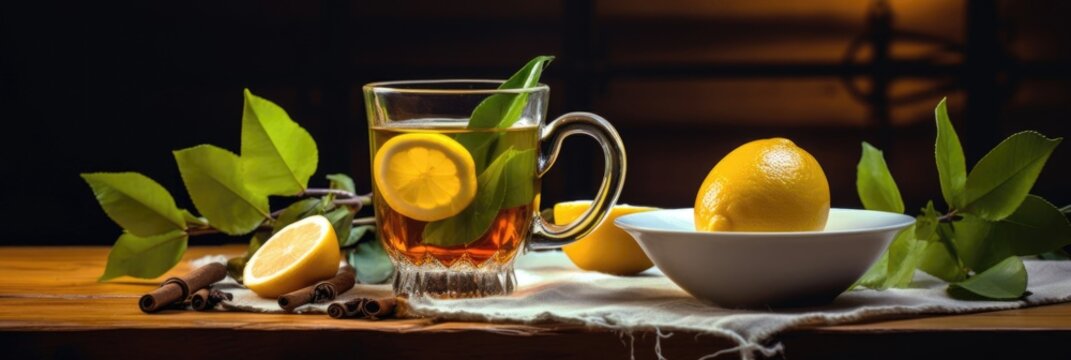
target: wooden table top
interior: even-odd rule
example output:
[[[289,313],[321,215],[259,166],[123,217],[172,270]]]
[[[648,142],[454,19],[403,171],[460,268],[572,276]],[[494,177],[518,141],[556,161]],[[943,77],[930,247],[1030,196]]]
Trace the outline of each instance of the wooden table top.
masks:
[[[212,355],[262,355],[270,358],[301,354],[348,354],[363,358],[423,357],[433,353],[470,357],[576,357],[609,356],[654,358],[655,334],[623,334],[571,325],[542,324],[538,325],[437,322],[423,318],[385,321],[335,320],[322,315],[299,315],[177,311],[150,315],[139,312],[136,298],[159,285],[159,280],[127,279],[98,284],[107,256],[107,247],[0,247],[0,345],[30,357],[108,356],[117,351],[151,351],[173,345],[177,340],[209,348]],[[799,358],[859,357],[890,358],[923,355],[1023,356],[1024,351],[1039,356],[1060,354],[1061,343],[1071,340],[1071,303],[1031,308],[971,314],[899,319],[789,331],[775,339],[785,345],[784,357]],[[661,341],[662,354],[668,357],[693,358],[731,346],[726,340],[703,336],[677,334]],[[187,260],[209,254],[240,254],[245,246],[192,246],[186,253]],[[162,278],[188,271],[185,261]]]

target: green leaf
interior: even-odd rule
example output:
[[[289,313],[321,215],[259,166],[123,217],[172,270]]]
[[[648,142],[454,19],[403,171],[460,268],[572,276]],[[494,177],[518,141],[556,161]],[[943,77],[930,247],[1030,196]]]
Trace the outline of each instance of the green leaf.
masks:
[[[336,189],[343,190],[352,193],[356,193],[356,188],[353,179],[347,175],[339,173],[337,174],[330,174],[325,177],[330,181],[330,189]]]
[[[394,267],[386,252],[378,240],[361,242],[354,251],[349,254],[349,262],[356,270],[358,280],[362,283],[369,284],[376,284],[384,282],[390,278],[394,271]]]
[[[915,238],[917,239],[929,241],[936,240],[937,227],[939,223],[939,215],[934,206],[933,201],[929,201],[926,207],[922,209],[922,213],[916,219]]]
[[[1071,205],[1065,205],[1064,207],[1060,208],[1060,211],[1065,214],[1071,214]]]
[[[527,102],[527,93],[499,93],[484,99],[474,110],[471,116],[468,127],[472,129],[507,128],[513,125],[520,117]],[[523,68],[519,70],[500,86],[499,89],[523,89],[537,86],[543,70],[554,58],[553,56],[537,56],[528,62]]]
[[[929,243],[915,239],[915,227],[913,225],[898,233],[887,250],[856,284],[877,290],[883,290],[893,287],[907,287],[913,279],[914,272],[918,267],[923,252]]]
[[[915,271],[918,267],[922,259],[922,256],[927,247],[929,242],[917,240],[914,236],[916,231],[912,226],[899,233],[892,243],[889,248],[888,268],[888,274],[883,288],[894,287],[908,287],[912,281]]]
[[[319,198],[305,198],[293,203],[283,210],[276,219],[273,224],[273,233],[276,233],[288,225],[299,220],[312,215],[316,215],[317,208],[321,203]]]
[[[346,248],[347,247],[351,247],[359,243],[366,234],[373,233],[375,226],[373,225],[362,225],[360,226],[356,226],[351,229],[348,238],[343,242],[342,242],[340,247]]]
[[[131,233],[140,236],[151,236],[163,234],[175,230],[185,230],[186,222],[181,211],[176,206],[174,200],[167,190],[151,179],[139,173],[125,172],[127,173],[89,173],[80,175],[90,186],[97,200],[105,212],[112,220]]]
[[[267,195],[295,195],[305,190],[309,179],[316,171],[318,159],[318,150],[315,142],[309,133],[292,120],[282,108],[268,100],[255,96],[246,88],[242,120],[241,150],[242,172],[251,190],[257,193]]]
[[[239,256],[228,259],[227,264],[227,269],[228,275],[235,279],[239,283],[244,283],[244,268],[249,259],[249,255],[246,256]]]
[[[851,288],[861,286],[877,290],[884,290],[885,279],[888,277],[888,259],[889,255],[888,251],[884,251],[880,257],[856,283]]]
[[[468,244],[477,240],[487,232],[497,215],[506,195],[508,177],[503,175],[508,164],[516,155],[517,151],[510,149],[498,157],[477,179],[477,185],[478,191],[474,200],[467,208],[457,215],[446,219],[428,223],[423,232],[423,243],[438,246],[454,246]]]
[[[978,162],[967,177],[963,210],[968,213],[977,215],[987,220],[1000,220],[1012,214],[1026,197],[1047,160],[1062,138],[1049,139],[1038,133],[1027,131],[1010,136],[993,149]]]
[[[510,127],[519,120],[527,104],[528,98],[528,93],[502,93],[492,95],[483,100],[473,111],[468,124],[468,129],[502,129]],[[476,166],[476,172],[482,174],[487,164],[492,161],[491,157],[496,143],[500,137],[498,133],[491,131],[481,131],[456,134],[455,139],[465,147],[470,152]],[[498,89],[516,89],[529,88],[538,85],[543,69],[555,58],[551,56],[537,56],[531,60],[521,69],[500,85]]]
[[[508,186],[501,208],[507,209],[531,204],[534,200],[535,170],[537,166],[536,159],[536,152],[534,148],[521,151],[517,151],[508,163],[503,171],[503,175]]]
[[[1050,203],[1035,195],[1028,195],[1014,213],[1001,221],[993,222],[987,221],[976,216],[965,215],[961,221],[955,223],[957,244],[964,262],[971,268],[976,270],[988,268],[1010,256],[1022,256],[1035,255],[1058,249],[1071,243],[1071,225],[1066,216]]]
[[[973,294],[987,299],[1012,300],[1022,297],[1026,290],[1028,279],[1028,274],[1021,259],[1015,255],[1001,261],[992,267],[962,282],[954,283],[949,286],[950,295],[960,298],[971,298],[965,295]]]
[[[935,150],[935,156],[942,194],[947,204],[955,208],[963,208],[963,195],[967,177],[965,157],[959,138],[948,116],[947,103],[947,98],[940,101],[935,110],[937,131]]]
[[[214,227],[227,234],[239,235],[251,232],[265,219],[271,217],[268,213],[268,201],[266,196],[252,191],[246,187],[241,171],[241,162],[238,156],[226,150],[209,145],[201,145],[173,152],[185,185],[190,196],[200,213],[204,215]]]
[[[936,242],[930,239],[930,244],[922,255],[922,259],[919,265],[919,269],[931,275],[948,282],[954,282],[964,280],[967,275],[966,270],[961,267],[959,261],[953,254],[957,253],[953,241],[954,234],[951,224],[943,223],[937,226],[935,234],[938,238]]]
[[[882,152],[868,143],[862,142],[862,156],[857,166],[857,191],[865,209],[900,213],[904,213],[904,205],[898,188],[885,163]]]
[[[140,278],[155,278],[165,273],[180,261],[186,249],[188,236],[184,231],[176,230],[164,234],[142,237],[126,232],[121,235],[110,251],[106,267],[98,281],[107,281],[124,275]]]
[[[250,258],[254,254],[262,247],[262,245],[270,239],[272,235],[272,233],[268,231],[256,231],[250,238],[246,255],[246,259]]]
[[[324,215],[332,224],[336,235],[336,239],[340,245],[348,241],[350,234],[353,219],[355,214],[346,207],[340,207]]]
[[[186,209],[180,209],[180,210],[187,225],[191,224],[199,226],[208,226],[209,222],[204,217],[198,217],[194,215]]]

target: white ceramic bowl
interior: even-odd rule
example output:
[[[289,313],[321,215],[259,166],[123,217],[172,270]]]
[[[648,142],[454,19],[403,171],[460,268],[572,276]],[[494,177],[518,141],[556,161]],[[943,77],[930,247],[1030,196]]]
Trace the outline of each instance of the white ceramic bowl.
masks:
[[[858,280],[879,257],[898,232],[914,223],[914,218],[902,214],[854,209],[831,209],[826,228],[822,231],[796,232],[699,232],[694,229],[693,208],[636,213],[617,218],[615,224],[633,236],[648,256],[667,277],[690,294],[703,301],[725,307],[765,307],[817,305],[829,302]]]

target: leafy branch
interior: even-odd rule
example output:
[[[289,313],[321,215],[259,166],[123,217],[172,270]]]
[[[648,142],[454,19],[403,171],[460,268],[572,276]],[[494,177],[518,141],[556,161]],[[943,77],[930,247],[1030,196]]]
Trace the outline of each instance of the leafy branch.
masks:
[[[144,175],[135,172],[81,174],[107,215],[124,230],[110,252],[107,265],[99,281],[107,281],[122,276],[153,278],[160,276],[177,264],[184,255],[189,237],[223,233],[232,236],[251,235],[248,253],[229,262],[232,275],[240,274],[245,262],[273,234],[287,225],[307,216],[323,215],[331,221],[342,249],[347,250],[350,263],[359,269],[361,282],[382,282],[393,270],[383,249],[374,238],[374,217],[355,218],[357,213],[371,203],[371,194],[358,195],[352,179],[344,174],[327,175],[329,188],[308,188],[309,179],[316,171],[318,160],[317,146],[310,134],[291,119],[282,108],[245,90],[242,120],[241,155],[210,145],[200,145],[172,152],[186,189],[195,207],[204,216],[197,216],[185,209],[178,208],[171,194],[157,182]],[[298,199],[285,208],[274,211],[269,210],[269,196],[286,196]]]
[[[1029,193],[1046,162],[1062,138],[1051,139],[1030,130],[1010,136],[985,155],[968,174],[961,144],[948,116],[946,101],[942,100],[935,110],[937,130],[935,157],[942,195],[948,210],[942,213],[935,209],[934,202],[930,201],[917,217],[916,224],[901,232],[878,261],[856,285],[877,289],[909,286],[917,268],[949,283],[948,291],[951,296],[969,299],[1018,299],[1026,293],[1028,275],[1020,256],[1038,255],[1044,257],[1071,243],[1071,225],[1066,217],[1067,207],[1059,209],[1040,197]],[[880,150],[864,142],[863,153],[857,169],[857,191],[866,209],[903,213],[904,207],[899,191]]]

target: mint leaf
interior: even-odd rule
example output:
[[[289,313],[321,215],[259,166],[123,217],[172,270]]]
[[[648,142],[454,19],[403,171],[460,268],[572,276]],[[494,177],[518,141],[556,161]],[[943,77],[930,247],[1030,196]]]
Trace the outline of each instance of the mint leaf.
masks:
[[[347,175],[339,173],[337,174],[330,174],[325,177],[330,181],[329,188],[334,189],[343,190],[352,193],[356,193],[356,188],[353,179]]]
[[[510,149],[497,157],[477,179],[477,185],[478,191],[474,200],[467,208],[457,215],[446,219],[428,223],[423,231],[423,243],[443,247],[469,244],[481,238],[489,229],[497,215],[506,196],[507,182],[508,176],[503,176],[507,166],[517,154],[516,150]]]
[[[904,205],[898,188],[890,173],[884,160],[882,152],[868,143],[863,141],[862,146],[863,150],[861,158],[857,166],[857,191],[861,201],[866,209],[899,213],[904,213]]]
[[[91,188],[98,202],[109,217],[127,231],[137,236],[152,236],[186,228],[186,222],[181,211],[176,206],[174,200],[167,190],[158,183],[139,173],[127,172],[125,173],[89,173],[80,175]]]
[[[295,195],[305,190],[309,179],[317,169],[318,153],[316,143],[308,132],[290,119],[289,115],[279,106],[265,99],[255,96],[247,88],[244,92],[245,103],[243,109],[241,143],[242,173],[250,190],[263,195]]]
[[[492,95],[483,100],[473,111],[468,124],[468,129],[482,129],[509,128],[520,119],[528,100],[528,93],[503,93]],[[476,173],[481,174],[490,161],[495,144],[500,137],[498,133],[490,131],[461,133],[454,138],[470,152],[476,166]],[[553,60],[553,56],[539,56],[529,61],[525,66],[500,85],[498,89],[520,89],[536,86],[544,68]]]
[[[354,216],[354,212],[350,211],[347,207],[340,207],[324,215],[331,223],[334,229],[336,235],[336,239],[339,243],[341,245],[348,241]]]
[[[966,280],[951,284],[948,289],[949,294],[956,298],[974,299],[974,295],[985,299],[1012,300],[1022,297],[1026,290],[1028,279],[1028,274],[1021,259],[1015,255],[1001,261],[992,267]]]
[[[356,270],[358,280],[362,283],[369,284],[377,284],[389,280],[394,271],[394,267],[381,243],[377,238],[372,241],[361,242],[354,251],[350,253],[348,261]]]
[[[241,161],[238,156],[226,150],[209,145],[201,145],[173,152],[185,185],[190,196],[200,213],[204,215],[214,227],[229,235],[239,235],[251,232],[265,219],[269,217],[267,196],[255,193],[246,187],[241,171]]]
[[[320,205],[320,199],[316,198],[306,198],[295,202],[290,205],[281,212],[273,223],[272,233],[276,233],[288,225],[308,216],[316,214],[318,205]]]
[[[126,232],[121,235],[110,251],[104,273],[100,276],[99,281],[107,281],[122,276],[130,276],[140,278],[155,278],[165,273],[180,261],[186,249],[188,237],[184,231],[175,230],[167,233],[146,237],[142,237]]]
[[[1049,139],[1036,132],[1028,131],[1012,135],[999,144],[978,162],[967,177],[963,210],[987,220],[996,221],[1011,215],[1025,198],[1052,152],[1063,138]]]
[[[374,232],[374,225],[362,225],[360,226],[355,226],[351,229],[348,237],[342,242],[340,247],[344,248],[353,246],[359,243],[363,237],[371,232]]]
[[[975,216],[965,215],[963,220],[955,223],[957,244],[962,258],[969,267],[976,270],[988,268],[1010,256],[1022,256],[1035,255],[1058,249],[1071,243],[1071,225],[1066,217],[1052,204],[1035,195],[1029,195],[1014,213],[1001,221],[991,222]]]
[[[967,177],[965,158],[961,144],[957,134],[949,119],[947,107],[947,97],[940,101],[935,110],[937,133],[935,148],[935,156],[942,194],[947,204],[955,208],[963,208],[963,195]]]
[[[536,163],[536,153],[535,149],[528,149],[523,151],[516,151],[503,170],[503,176],[506,178],[505,183],[509,186],[501,207],[503,209],[507,209],[531,204],[534,199],[535,193],[534,187]]]
[[[953,239],[954,235],[952,225],[948,223],[941,223],[937,225],[935,234],[938,238],[936,242],[930,239],[930,244],[922,256],[922,259],[919,265],[919,269],[931,275],[948,282],[960,281],[966,278],[967,272],[960,266],[958,258],[953,254],[957,253]]]

